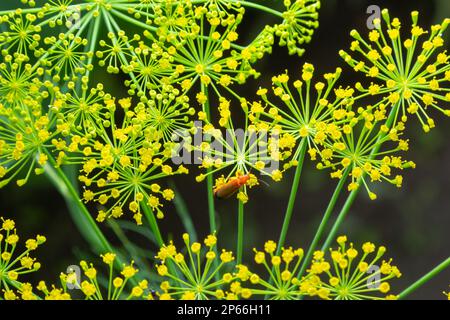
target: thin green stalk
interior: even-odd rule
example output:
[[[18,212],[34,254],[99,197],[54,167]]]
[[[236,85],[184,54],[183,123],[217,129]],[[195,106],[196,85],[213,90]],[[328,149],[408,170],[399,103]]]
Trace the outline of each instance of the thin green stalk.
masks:
[[[208,207],[210,226],[210,228],[211,234],[217,231],[217,228],[215,214],[214,193],[213,189],[214,187],[214,183],[212,174],[207,175],[207,189]]]
[[[331,243],[335,237],[339,228],[346,216],[354,202],[355,199],[359,192],[360,188],[359,186],[358,188],[352,191],[349,195],[335,222],[330,232],[329,232],[328,236],[321,249],[323,251],[324,251],[329,248],[329,247]]]
[[[295,172],[294,178],[291,189],[288,205],[286,210],[281,232],[279,237],[278,246],[276,254],[279,255],[283,246],[285,242],[289,226],[291,220],[299,186],[301,174],[305,157],[306,149],[307,144],[305,140],[302,140],[300,147],[300,151],[298,159],[298,163]]]
[[[265,6],[255,3],[247,1],[239,1],[242,6],[247,7],[259,10],[267,13],[272,14],[278,17],[283,18],[283,13]]]
[[[176,196],[173,202],[176,209],[176,211],[180,218],[186,230],[193,242],[197,242],[198,236],[193,222],[192,217],[184,200],[173,181],[170,181],[169,184],[170,188],[175,191]]]
[[[141,206],[144,212],[144,214],[156,239],[158,244],[160,247],[164,245],[164,241],[160,232],[156,218],[153,211],[148,205],[145,200],[141,202]]]
[[[450,266],[450,257],[449,257],[441,263],[414,283],[399,294],[398,298],[403,299],[412,293],[420,287],[426,283],[442,271],[446,269],[446,268]]]
[[[216,219],[215,215],[214,192],[213,190],[214,186],[213,176],[210,172],[211,169],[208,169],[207,176],[207,189],[208,207],[210,226],[210,230],[211,234],[215,233],[217,230]],[[210,99],[208,99],[204,105],[204,110],[207,116],[208,121],[210,121],[210,109],[209,100]],[[209,98],[208,91],[208,88],[202,84],[202,92]]]
[[[313,240],[310,245],[306,255],[303,260],[301,268],[299,272],[298,277],[299,279],[303,275],[308,264],[322,236],[330,217],[333,212],[336,205],[338,199],[347,180],[350,171],[351,170],[347,169],[344,174],[341,178],[334,192],[321,221]]]
[[[237,264],[241,264],[242,262],[243,248],[244,225],[244,205],[242,201],[238,200],[238,225],[237,246]]]
[[[99,16],[94,19],[96,19],[93,28],[92,33],[91,33],[89,38],[91,42],[88,50],[92,52],[93,53],[95,53],[95,48],[97,44],[97,39],[98,39],[102,16],[103,15],[99,15]],[[91,64],[93,60],[94,54],[88,59],[88,60],[87,64]],[[91,72],[92,71],[88,70],[87,70],[85,76],[91,78],[89,77]]]

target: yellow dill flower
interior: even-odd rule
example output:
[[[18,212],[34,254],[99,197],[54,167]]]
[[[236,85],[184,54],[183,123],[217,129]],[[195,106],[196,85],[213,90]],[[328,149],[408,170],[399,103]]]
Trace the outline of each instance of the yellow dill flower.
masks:
[[[222,90],[236,94],[230,87],[233,83],[243,83],[250,76],[257,76],[256,71],[248,64],[249,57],[244,58],[238,50],[234,49],[238,37],[237,28],[243,17],[243,12],[224,16],[208,11],[208,5],[192,7],[193,19],[188,25],[181,28],[175,33],[169,33],[162,43],[163,48],[172,56],[175,69],[173,81],[183,84],[184,89],[188,90],[196,86],[204,93],[207,88],[212,87],[211,93],[216,93],[220,96]],[[155,35],[149,31],[143,33],[150,41],[156,42]],[[206,101],[199,99],[199,103],[203,105]]]
[[[67,288],[59,288],[53,285],[49,288],[45,282],[46,281],[40,281],[36,288],[35,288],[38,292],[37,294],[43,295],[43,299],[46,300],[72,300],[71,294],[67,292]],[[64,284],[63,280],[65,276],[61,275],[61,282]],[[34,288],[30,288],[31,293],[33,289]]]
[[[318,27],[318,9],[320,9],[320,1],[316,0],[286,0],[282,2],[286,8],[282,15],[283,19],[282,23],[274,26],[275,31],[275,35],[279,37],[279,42],[280,46],[287,46],[290,54],[302,55],[305,51],[305,49],[299,47],[299,46],[310,42],[315,29]]]
[[[191,117],[195,114],[195,109],[190,105],[188,96],[178,89],[171,85],[163,85],[161,90],[149,92],[150,100],[146,103],[148,104],[147,113],[147,118],[146,122],[151,129],[154,130],[156,136],[164,142],[174,141],[176,136],[180,136],[185,134],[185,131],[193,130],[194,125]]]
[[[67,34],[61,33],[57,36],[51,36],[43,38],[43,43],[51,47],[46,53],[45,58],[41,59],[40,64],[45,67],[45,72],[49,77],[50,75],[55,83],[71,81],[77,81],[89,71],[93,69],[92,58],[94,53],[90,51],[84,51],[88,44],[88,39],[69,33]]]
[[[22,279],[25,275],[36,271],[40,269],[41,265],[37,260],[29,255],[47,240],[44,236],[38,235],[34,238],[29,239],[23,242],[24,248],[23,252],[18,253],[19,249],[20,238],[17,232],[15,224],[13,220],[0,217],[0,290],[3,296],[7,300],[15,300],[20,298],[21,288],[27,289],[29,287],[23,283]],[[30,296],[29,294],[25,293],[25,296]],[[19,290],[16,295],[15,290]]]
[[[337,240],[339,246],[336,250],[331,248],[328,255],[321,251],[316,251],[308,273],[321,277],[321,281],[317,283],[317,290],[323,294],[318,296],[324,299],[351,300],[370,299],[374,300],[395,298],[395,295],[387,295],[390,291],[389,279],[401,277],[401,273],[397,267],[391,264],[392,260],[380,260],[384,255],[386,251],[385,247],[381,246],[377,248],[373,243],[367,242],[363,244],[359,250],[354,248],[353,243],[348,244],[346,236],[340,236]]]
[[[351,180],[347,190],[352,191],[363,185],[372,200],[376,200],[376,194],[371,191],[369,183],[385,181],[401,188],[403,179],[401,175],[394,175],[394,170],[401,170],[407,168],[415,168],[415,163],[407,161],[396,154],[408,150],[408,140],[400,139],[404,127],[400,121],[396,127],[390,128],[384,124],[386,120],[386,109],[381,108],[377,110],[363,109],[358,110],[359,115],[353,119],[350,123],[338,128],[334,138],[327,138],[324,143],[323,148],[317,151],[320,161],[317,165],[318,169],[332,168],[331,178],[340,179],[346,171],[350,174]]]
[[[56,92],[55,97],[50,106],[51,111],[57,115],[58,119],[56,126],[58,130],[63,136],[67,136],[74,132],[83,132],[90,135],[96,135],[100,126],[106,118],[109,113],[110,103],[113,99],[111,95],[104,92],[102,84],[98,84],[94,87],[90,88],[83,86],[79,93],[75,86],[75,82],[69,82],[68,84],[71,89],[63,94],[60,90]]]
[[[449,301],[450,299],[450,292],[443,292],[443,293],[446,297]]]
[[[363,59],[359,60],[343,50],[339,53],[347,63],[357,71],[365,73],[368,77],[381,81],[373,84],[367,89],[360,85],[356,87],[365,94],[374,95],[379,95],[383,97],[378,104],[390,106],[395,109],[395,119],[403,122],[407,121],[409,115],[418,118],[426,133],[436,125],[429,112],[432,108],[449,116],[450,112],[448,108],[450,97],[449,90],[444,86],[450,80],[450,72],[448,66],[448,56],[444,49],[445,45],[443,37],[450,21],[446,18],[441,24],[433,25],[430,30],[425,30],[417,24],[418,20],[418,11],[411,12],[412,24],[409,37],[402,39],[401,30],[401,21],[397,18],[391,18],[387,9],[382,10],[383,21],[378,19],[374,22],[379,26],[370,32],[368,41],[355,30],[351,31],[351,36],[355,39],[351,46],[351,50],[360,54]]]
[[[81,261],[80,265],[84,273],[85,280],[79,279],[72,274],[61,274],[60,278],[65,289],[66,290],[68,283],[80,289],[86,300],[125,300],[146,298],[148,291],[148,280],[142,280],[130,288],[127,284],[129,283],[130,279],[135,279],[139,270],[135,268],[134,263],[127,265],[124,264],[120,272],[120,274],[116,275],[114,269],[114,262],[116,255],[113,253],[106,253],[100,257],[102,257],[104,263],[108,266],[109,272],[106,278],[109,279],[106,288],[103,290],[98,281],[98,270],[92,263],[88,263],[85,261]]]
[[[6,55],[5,62],[0,65],[0,113],[2,130],[0,130],[0,187],[4,186],[14,179],[19,186],[23,186],[28,180],[32,173],[40,174],[44,172],[43,168],[47,162],[48,156],[44,151],[51,146],[50,142],[58,133],[54,128],[55,118],[54,114],[43,112],[42,105],[48,97],[53,94],[54,87],[50,82],[43,83],[37,78],[36,73],[27,62],[28,58],[16,53],[14,56]],[[19,175],[25,170],[24,176]]]
[[[155,130],[146,124],[148,117],[146,106],[140,103],[132,109],[130,99],[120,99],[117,106],[113,99],[108,102],[109,113],[103,122],[98,125],[98,135],[94,136],[83,132],[73,132],[67,145],[63,148],[65,155],[62,163],[69,164],[79,163],[82,167],[80,172],[79,179],[84,185],[83,198],[85,202],[96,202],[104,207],[98,211],[97,221],[103,221],[109,217],[118,218],[129,211],[138,225],[142,223],[142,212],[141,207],[145,205],[150,207],[159,219],[164,217],[162,209],[163,201],[172,201],[175,193],[170,189],[163,189],[160,184],[161,179],[167,176],[188,173],[187,169],[181,165],[177,167],[167,161],[171,159],[175,144],[170,142],[164,143],[159,142],[160,136],[155,134]],[[124,117],[121,123],[115,123],[116,107],[121,108],[124,113]]]
[[[115,74],[121,71],[126,74],[130,75],[131,79],[124,82],[127,87],[129,87],[128,93],[142,98],[146,97],[148,90],[160,88],[161,84],[169,83],[175,71],[173,62],[173,58],[170,53],[166,51],[156,42],[146,44],[140,35],[135,34],[130,38],[123,30],[117,33],[109,32],[108,37],[111,43],[102,40],[99,44],[101,50],[96,51],[96,55],[99,59],[99,65],[106,68],[107,72]]]
[[[309,275],[298,280],[297,276],[304,253],[302,248],[294,249],[292,247],[282,248],[280,256],[275,254],[277,244],[273,241],[267,241],[264,246],[264,251],[259,251],[254,249],[255,254],[254,260],[257,265],[262,265],[267,273],[267,277],[251,271],[246,267],[239,265],[237,275],[241,281],[245,281],[241,290],[240,294],[243,298],[262,297],[266,296],[270,299],[279,300],[297,300],[309,293],[306,289],[306,283],[313,280]]]
[[[220,16],[226,16],[235,15],[238,13],[242,14],[246,11],[244,7],[240,2],[236,2],[227,0],[206,0],[203,6],[207,8],[210,13],[217,14]]]
[[[136,5],[135,12],[139,15],[145,16],[142,12],[145,10],[153,12],[153,19],[151,22],[157,27],[156,34],[163,38],[175,33],[185,32],[195,24],[194,17],[194,7],[191,1],[177,1],[169,0],[171,1],[159,0],[150,0],[147,6],[141,4]],[[147,15],[147,18],[151,16]]]
[[[147,280],[141,280],[131,287],[129,284],[131,279],[137,280],[138,269],[134,268],[134,263],[127,265],[124,264],[119,274],[117,275],[113,265],[117,254],[111,253],[105,253],[102,257],[103,263],[107,265],[108,272],[105,276],[106,284],[98,279],[104,276],[98,272],[100,270],[91,263],[81,260],[80,265],[84,273],[84,277],[80,277],[75,273],[60,273],[61,289],[53,285],[49,288],[45,282],[41,281],[36,288],[42,294],[45,300],[69,300],[74,299],[97,300],[118,300],[147,299],[151,294],[148,289],[149,285]],[[69,293],[69,287],[74,289],[78,289]],[[31,286],[28,290],[32,291]],[[81,292],[81,298],[78,293]]]
[[[40,46],[43,37],[40,35],[41,27],[35,24],[37,17],[35,14],[31,14],[24,17],[17,12],[11,12],[10,14],[3,16],[0,20],[5,27],[4,31],[0,34],[0,47],[3,52],[16,53],[28,56],[30,54]]]
[[[191,149],[195,151],[194,154],[198,155],[201,162],[200,168],[207,170],[196,177],[197,182],[203,181],[208,175],[212,175],[220,172],[224,170],[228,171],[227,176],[223,175],[216,179],[216,188],[221,186],[234,179],[249,175],[250,179],[250,183],[242,185],[242,193],[236,195],[244,202],[248,201],[247,188],[258,184],[256,177],[250,173],[258,172],[264,175],[270,176],[275,181],[280,181],[282,177],[282,172],[279,167],[279,162],[282,158],[283,149],[279,142],[280,140],[276,131],[272,131],[264,129],[257,129],[255,125],[249,124],[247,109],[248,105],[247,101],[241,100],[245,115],[245,124],[244,129],[235,129],[229,108],[226,110],[222,109],[222,119],[219,123],[223,130],[216,128],[200,112],[199,117],[205,123],[202,128],[204,138],[202,143],[196,145],[192,145]]]
[[[347,124],[355,115],[351,108],[353,104],[353,89],[349,88],[335,87],[342,71],[338,68],[335,73],[324,74],[325,83],[320,81],[313,82],[314,72],[314,66],[308,63],[304,63],[302,71],[302,80],[291,81],[287,73],[272,78],[273,87],[272,94],[277,97],[275,102],[270,96],[267,89],[261,87],[257,93],[261,98],[263,102],[254,102],[250,109],[250,120],[259,128],[273,128],[278,130],[283,134],[280,138],[280,142],[284,147],[294,151],[290,152],[293,162],[291,164],[298,160],[301,149],[301,141],[306,140],[310,155],[314,159],[316,154],[315,149],[324,144],[324,140],[329,136],[334,137],[337,126]]]
[[[162,247],[155,258],[160,259],[160,264],[156,266],[157,273],[165,280],[160,285],[162,292],[160,295],[161,300],[179,299],[184,300],[196,300],[225,299],[230,297],[226,290],[231,283],[237,279],[237,276],[226,270],[233,265],[234,257],[232,252],[224,250],[220,252],[217,249],[217,240],[215,235],[210,235],[206,237],[203,243],[195,242],[191,242],[190,238],[188,234],[183,234],[183,238],[186,250],[178,251],[172,242]]]

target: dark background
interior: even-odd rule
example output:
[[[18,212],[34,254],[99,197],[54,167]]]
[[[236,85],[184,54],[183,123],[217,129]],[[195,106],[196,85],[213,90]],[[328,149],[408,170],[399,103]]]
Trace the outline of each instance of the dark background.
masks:
[[[450,131],[448,119],[440,115],[435,117],[437,127],[425,135],[417,121],[411,121],[407,133],[410,139],[411,149],[407,157],[417,163],[417,169],[404,171],[404,186],[400,189],[383,183],[375,188],[379,199],[372,202],[362,191],[347,217],[340,231],[358,245],[367,240],[388,247],[387,257],[392,257],[404,275],[399,279],[391,281],[394,291],[400,291],[449,256],[450,232],[450,202],[448,190],[450,186],[450,148],[447,142]],[[254,93],[260,85],[270,85],[270,78],[288,69],[291,76],[300,75],[302,63],[309,62],[315,65],[318,74],[334,71],[338,65],[348,72],[342,78],[349,84],[363,79],[364,74],[356,74],[345,65],[338,55],[338,49],[348,49],[351,40],[349,33],[352,28],[358,29],[362,34],[366,33],[367,7],[373,4],[388,8],[393,16],[400,17],[404,29],[409,29],[411,11],[416,10],[420,12],[419,24],[426,29],[450,15],[450,2],[446,0],[400,0],[392,1],[324,0],[320,12],[320,25],[303,57],[288,56],[284,48],[275,47],[273,54],[267,56],[257,64],[257,70],[263,72],[259,80],[250,80],[242,91]],[[49,241],[37,252],[44,267],[34,281],[43,278],[57,283],[59,273],[86,256],[90,246],[83,239],[71,219],[63,200],[44,177],[35,177],[24,187],[9,186],[0,191],[0,215],[16,219],[20,235],[45,234]],[[251,200],[245,207],[246,230],[245,235],[247,254],[254,247],[261,247],[266,239],[278,239],[294,172],[290,170],[281,183],[273,183],[253,189],[250,193]],[[335,186],[335,181],[329,181],[328,173],[315,170],[313,164],[306,163],[287,242],[294,246],[308,247]],[[196,183],[191,175],[174,179],[180,196],[184,199],[192,216],[199,235],[204,236],[209,230],[205,185]],[[218,212],[222,246],[231,249],[235,247],[237,215],[236,201],[223,201],[215,204]],[[450,270],[446,270],[409,297],[416,299],[445,299],[441,292],[450,288]],[[247,21],[241,26],[241,41],[250,39],[267,23],[273,23],[272,17],[256,15],[249,8]],[[183,231],[173,206],[167,206],[166,217],[161,223],[162,233],[179,240]],[[124,88],[110,77],[100,75],[94,80],[103,82],[110,92],[125,92]],[[277,1],[263,1],[267,5],[271,3],[276,6]],[[449,35],[448,31],[445,36],[448,47]],[[250,254],[244,261],[253,261]],[[8,6],[2,1],[0,9]]]

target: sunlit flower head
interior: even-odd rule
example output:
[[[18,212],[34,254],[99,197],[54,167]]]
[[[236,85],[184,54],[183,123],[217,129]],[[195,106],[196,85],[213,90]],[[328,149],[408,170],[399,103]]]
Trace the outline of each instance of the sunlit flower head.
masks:
[[[188,234],[183,234],[185,249],[179,251],[172,242],[162,247],[156,257],[161,263],[156,266],[157,272],[164,280],[161,284],[162,293],[160,295],[160,300],[169,300],[173,299],[190,300],[229,299],[235,297],[234,293],[227,291],[231,283],[238,278],[232,272],[234,257],[232,252],[224,250],[220,251],[217,248],[217,239],[215,235],[209,235],[204,239],[203,244],[199,242],[191,242],[190,238]]]
[[[176,136],[180,136],[194,127],[193,117],[195,114],[195,108],[192,107],[188,96],[184,94],[181,90],[171,85],[163,85],[160,90],[154,90],[149,92],[149,100],[147,103],[148,108],[146,109],[147,113],[146,125],[153,130],[158,139],[164,142],[174,141]]]
[[[101,255],[103,263],[107,265],[108,273],[102,276],[102,269],[92,264],[81,260],[80,265],[84,273],[83,278],[79,279],[77,273],[62,273],[60,277],[64,290],[62,291],[67,292],[68,285],[80,290],[85,300],[122,300],[141,299],[150,295],[148,291],[148,280],[140,280],[136,285],[130,286],[128,285],[131,279],[136,280],[139,270],[135,267],[133,262],[130,264],[124,264],[121,269],[118,275],[115,270],[114,265],[116,254],[112,253],[106,253]],[[45,293],[46,289],[45,283],[41,283],[39,289]],[[105,285],[101,285],[99,279],[103,276],[107,281]],[[47,294],[48,299],[52,298]]]
[[[248,273],[244,273],[242,268],[238,274],[241,280],[246,282],[242,283],[243,288],[240,294],[243,298],[247,298],[257,297],[261,299],[265,297],[276,300],[297,300],[309,293],[302,291],[306,288],[302,282],[306,281],[307,276],[300,280],[297,277],[304,253],[302,248],[294,249],[291,247],[281,249],[281,253],[277,256],[277,244],[273,241],[267,241],[264,246],[264,250],[261,251],[254,249],[255,254],[254,258],[255,264],[263,266],[264,272],[255,272],[245,269]]]
[[[177,174],[188,173],[187,169],[182,166],[175,167],[170,161],[174,143],[162,143],[155,139],[154,131],[144,125],[147,117],[146,108],[142,105],[131,108],[132,100],[127,98],[118,100],[119,110],[124,112],[124,119],[116,124],[116,103],[113,99],[107,103],[110,110],[109,119],[104,121],[100,127],[102,131],[95,137],[86,137],[83,133],[71,135],[69,142],[60,141],[54,142],[57,146],[61,145],[60,159],[63,164],[81,164],[82,168],[80,172],[79,180],[84,184],[83,198],[84,202],[96,202],[100,207],[98,212],[97,221],[103,221],[108,217],[118,218],[127,212],[131,213],[138,224],[142,224],[142,217],[141,208],[144,203],[150,207],[159,219],[164,217],[161,200],[172,201],[175,195],[171,189],[163,189],[160,184],[162,178]]]
[[[28,92],[15,92],[14,97],[10,102],[9,98],[3,101],[0,97],[0,188],[12,181],[16,181],[17,185],[22,186],[26,183],[32,174],[41,174],[45,171],[43,168],[47,162],[48,156],[44,150],[51,147],[51,141],[58,133],[54,127],[56,120],[54,114],[45,112],[42,108],[43,101],[52,93],[52,85],[49,83],[47,89],[40,81],[28,80],[23,89]],[[6,87],[1,86],[0,91]],[[0,76],[0,82],[4,79]]]
[[[55,99],[51,102],[49,109],[56,114],[57,120],[57,127],[63,136],[68,136],[74,132],[82,132],[87,135],[95,137],[101,131],[99,128],[109,113],[108,104],[112,99],[111,95],[104,92],[102,84],[98,84],[94,87],[90,88],[84,88],[79,91],[75,88],[75,82],[69,82],[69,90],[66,92],[57,91],[55,95]]]
[[[0,292],[1,296],[7,300],[15,300],[20,298],[24,290],[27,291],[24,296],[33,299],[35,295],[29,294],[28,285],[24,283],[23,278],[26,274],[33,273],[40,269],[41,265],[31,254],[33,252],[47,240],[44,236],[38,235],[34,238],[30,238],[22,243],[16,229],[15,223],[13,220],[0,217]]]
[[[274,181],[280,181],[283,175],[283,171],[279,166],[280,159],[283,159],[284,154],[282,146],[280,146],[278,132],[264,129],[258,130],[256,126],[249,123],[247,108],[249,104],[244,100],[241,101],[245,117],[245,124],[243,129],[235,127],[231,114],[231,101],[221,98],[218,109],[220,113],[219,127],[215,127],[207,118],[205,112],[199,112],[199,120],[204,123],[201,129],[204,138],[200,144],[192,146],[194,156],[199,156],[201,161],[200,167],[207,171],[197,176],[196,181],[201,182],[209,175],[223,173],[216,181],[216,188],[227,183],[231,179],[238,178],[245,175],[249,175],[250,179],[237,194],[238,199],[245,203],[248,199],[247,192],[247,187],[251,187],[258,184],[258,180],[255,176],[256,173],[271,177]]]
[[[341,179],[347,171],[351,177],[351,181],[348,186],[348,191],[353,191],[363,185],[372,200],[376,199],[376,194],[372,192],[369,183],[385,181],[398,187],[402,186],[403,179],[401,175],[394,172],[407,168],[414,168],[415,164],[402,158],[399,154],[408,150],[409,146],[408,140],[400,139],[404,128],[403,123],[398,123],[396,127],[387,127],[386,122],[386,109],[381,107],[375,110],[359,108],[356,117],[349,123],[339,128],[339,134],[325,140],[322,148],[317,151],[310,152],[311,157],[320,161],[317,165],[318,169],[332,168],[331,178]]]
[[[45,70],[45,74],[51,77],[54,82],[58,83],[61,81],[77,81],[81,77],[85,75],[87,71],[91,71],[93,69],[92,60],[94,53],[90,51],[85,50],[88,44],[88,40],[70,33],[67,34],[61,33],[57,36],[44,37],[43,42],[51,48],[44,52],[46,53],[40,53],[42,56],[39,63]]]
[[[347,123],[356,115],[352,110],[354,89],[337,87],[336,83],[342,71],[338,68],[335,73],[328,73],[323,76],[326,83],[319,81],[313,82],[314,72],[314,66],[308,63],[304,63],[301,75],[302,80],[291,81],[287,73],[272,78],[273,86],[271,92],[265,88],[260,88],[257,93],[263,101],[253,103],[250,109],[250,119],[258,129],[275,129],[284,134],[279,143],[292,151],[291,164],[297,162],[304,142],[310,153],[324,142],[327,137],[334,137],[340,134],[339,126]]]
[[[321,298],[325,299],[348,300],[356,300],[367,299],[371,300],[388,299],[396,299],[395,295],[390,294],[391,287],[389,280],[400,277],[401,273],[397,267],[391,264],[392,260],[381,260],[387,250],[384,246],[376,247],[373,243],[367,242],[363,244],[359,250],[354,248],[353,243],[347,243],[347,236],[341,236],[336,239],[339,245],[338,249],[330,249],[329,254],[322,251],[318,251],[314,252],[313,262],[308,272],[320,276],[321,282],[317,285],[322,294]]]
[[[401,21],[397,18],[390,19],[388,9],[383,9],[382,14],[383,20],[377,19],[374,22],[377,28],[371,31],[366,39],[355,30],[350,33],[354,40],[351,45],[351,51],[356,52],[353,55],[341,50],[340,54],[355,71],[365,73],[370,79],[375,81],[365,88],[361,84],[357,88],[366,95],[381,96],[385,97],[378,103],[390,106],[396,114],[395,119],[406,123],[409,115],[417,117],[426,133],[435,126],[431,111],[439,111],[450,117],[449,103],[450,99],[450,92],[448,85],[450,78],[450,66],[448,62],[449,58],[445,50],[444,34],[450,21],[450,19],[445,19],[443,23],[432,26],[430,30],[425,30],[417,24],[418,18],[418,11],[412,12],[412,25],[409,37],[402,38],[401,31]]]
[[[0,48],[4,56],[7,53],[16,53],[28,56],[32,52],[39,48],[42,38],[40,34],[42,28],[34,23],[38,17],[34,14],[30,14],[24,17],[24,16],[15,12],[11,12],[11,13],[0,16],[0,24],[4,27],[4,31],[0,33]]]
[[[250,76],[257,76],[255,70],[246,62],[251,59],[251,55],[241,51],[241,47],[234,45],[239,36],[237,28],[243,18],[241,13],[224,17],[216,15],[203,6],[194,7],[194,14],[195,24],[177,33],[169,34],[162,43],[163,48],[173,57],[173,64],[175,68],[175,75],[174,80],[181,84],[183,89],[187,90],[195,87],[195,92],[201,92],[197,99],[201,105],[207,101],[202,97],[206,95],[205,90],[210,89],[210,92],[222,96],[222,92],[229,92],[233,95],[237,95],[231,88],[232,83],[242,83]],[[143,34],[151,41],[155,41],[155,36],[148,31]]]
[[[300,46],[311,41],[314,31],[318,26],[318,11],[320,8],[320,0],[284,0],[283,3],[286,8],[282,15],[284,21],[280,24],[274,26],[275,30],[275,35],[279,37],[279,44],[282,46],[287,46],[290,54],[302,55],[306,50]]]
[[[109,73],[118,73],[121,71],[131,77],[123,83],[129,88],[128,93],[131,95],[136,95],[144,100],[148,100],[147,91],[157,89],[164,83],[170,83],[175,71],[173,57],[156,42],[146,43],[142,37],[136,34],[130,38],[124,31],[120,31],[116,34],[111,32],[107,34],[110,41],[100,40],[100,50],[96,51],[96,55],[99,59],[100,66],[104,66]]]

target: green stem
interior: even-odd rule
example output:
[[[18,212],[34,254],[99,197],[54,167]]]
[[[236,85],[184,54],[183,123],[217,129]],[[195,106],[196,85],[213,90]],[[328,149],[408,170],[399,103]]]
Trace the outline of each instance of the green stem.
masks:
[[[192,217],[184,200],[181,194],[178,190],[174,182],[175,181],[169,181],[169,187],[175,192],[176,196],[173,201],[176,211],[180,218],[183,224],[186,231],[190,236],[193,242],[197,242],[198,238],[196,230],[193,222]]]
[[[298,163],[296,167],[294,178],[291,189],[288,205],[286,210],[281,232],[278,243],[276,254],[279,255],[281,251],[281,249],[284,245],[286,238],[289,226],[292,216],[296,198],[299,186],[301,174],[305,157],[306,148],[307,144],[303,139],[300,146],[300,152],[298,158]]]
[[[141,206],[144,212],[144,214],[156,239],[158,245],[161,247],[164,245],[164,241],[160,232],[156,218],[153,211],[146,202],[146,200],[145,200],[141,202]]]
[[[446,269],[446,268],[450,266],[450,257],[448,257],[448,258],[418,280],[399,294],[398,298],[403,299],[412,293],[420,287],[426,283],[442,271]]]
[[[320,240],[331,215],[336,205],[337,201],[346,182],[350,171],[351,170],[347,169],[344,174],[341,178],[334,192],[325,212],[315,235],[313,240],[310,245],[299,272],[298,276],[299,280],[304,273],[307,266],[313,254],[317,247],[318,243]]]
[[[99,15],[99,16],[94,19],[96,19],[94,25],[92,32],[89,38],[91,42],[88,50],[92,52],[92,56],[88,58],[88,63],[86,64],[91,64],[95,55],[95,50],[97,43],[98,35],[99,37],[100,23],[103,15]],[[92,71],[88,70],[86,72],[86,76],[89,77],[91,72]]]
[[[214,193],[213,188],[214,190],[214,183],[213,174],[209,172],[212,170],[208,168],[207,175],[207,188],[208,208],[210,225],[210,229],[211,235],[217,231],[216,219],[215,214]],[[204,110],[207,116],[208,121],[212,120],[211,119],[209,101],[208,88],[202,84],[201,89],[202,91],[208,99],[204,105]]]
[[[265,6],[255,3],[247,1],[239,1],[242,6],[247,7],[259,10],[276,16],[282,18],[283,18],[283,13]]]
[[[329,248],[330,245],[336,235],[337,232],[339,228],[346,216],[354,202],[355,199],[359,192],[360,188],[359,186],[358,188],[352,191],[349,195],[335,222],[331,230],[328,235],[328,236],[321,249],[323,251],[324,251]]]
[[[237,247],[237,264],[241,264],[242,262],[243,248],[243,244],[244,224],[244,205],[242,201],[238,200],[238,226]]]

